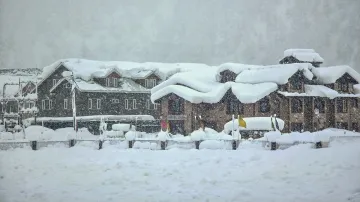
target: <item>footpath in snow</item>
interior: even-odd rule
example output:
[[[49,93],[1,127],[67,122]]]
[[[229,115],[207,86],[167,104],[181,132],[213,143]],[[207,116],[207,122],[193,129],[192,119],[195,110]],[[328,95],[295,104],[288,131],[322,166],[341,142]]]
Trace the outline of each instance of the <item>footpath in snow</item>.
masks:
[[[325,201],[335,202],[360,201],[360,141],[356,139],[352,141],[339,140],[332,142],[329,148],[319,149],[312,149],[310,144],[297,145],[285,150],[270,151],[262,149],[261,144],[243,144],[237,151],[219,150],[186,150],[172,149],[168,151],[130,150],[121,150],[114,145],[106,147],[102,150],[98,150],[93,147],[77,145],[73,148],[53,147],[42,148],[36,152],[26,149],[14,149],[0,152],[0,197],[2,202],[19,201],[35,202],[48,201],[56,202],[69,201],[85,201],[89,202],[108,201],[214,201],[241,201],[245,202],[264,201],[284,202]]]

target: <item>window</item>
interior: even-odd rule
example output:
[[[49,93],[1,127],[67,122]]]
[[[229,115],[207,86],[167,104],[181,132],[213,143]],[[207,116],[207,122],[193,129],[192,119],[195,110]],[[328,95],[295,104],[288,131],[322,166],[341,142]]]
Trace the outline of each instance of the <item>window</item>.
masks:
[[[151,104],[150,105],[150,100],[146,100],[146,109],[150,110]]]
[[[64,88],[71,88],[71,84],[69,83],[65,83],[64,86]]]
[[[148,88],[154,88],[152,87],[156,86],[156,82],[157,84],[156,79],[145,79],[145,87]]]
[[[290,85],[291,89],[296,90],[301,90],[302,88],[302,83],[300,81],[296,80],[292,80],[290,83]]]
[[[318,113],[325,113],[325,100],[324,100],[320,98],[316,98],[314,101],[314,105],[315,109],[316,109],[320,112]]]
[[[119,99],[113,99],[110,101],[114,104],[119,103]]]
[[[137,104],[136,99],[133,99],[133,109],[137,109]]]
[[[154,105],[154,110],[157,110],[158,109],[158,105],[160,104],[156,103]]]
[[[303,128],[303,124],[301,123],[291,123],[291,131],[294,132],[294,131],[298,132],[302,132]]]
[[[336,104],[338,114],[339,113],[347,113],[347,100],[345,99],[337,99]]]
[[[53,86],[55,86],[59,80],[60,79],[53,79]]]
[[[129,109],[129,100],[127,99],[125,99],[125,109]]]
[[[336,122],[336,128],[341,129],[348,129],[348,123],[344,122]]]
[[[340,90],[343,92],[348,92],[348,83],[344,82],[339,84],[340,86]]]
[[[237,100],[229,99],[227,105],[227,114],[243,114],[243,105]],[[210,104],[209,106],[211,106]]]
[[[301,99],[299,98],[292,98],[291,101],[291,112],[294,113],[302,113],[303,111],[303,104]]]
[[[45,110],[49,110],[53,108],[53,101],[48,99],[44,99],[46,100],[42,100],[42,109]]]
[[[259,112],[266,113],[266,112],[270,112],[270,106],[269,99],[266,97],[262,99],[259,101]]]
[[[184,109],[184,106],[181,99],[179,98],[172,98],[171,100],[170,98],[168,104],[169,114],[182,114]]]
[[[353,122],[352,125],[352,130],[358,132],[359,130],[359,126],[357,122]]]
[[[35,102],[31,101],[26,101],[25,103],[25,107],[26,109],[30,109],[34,107],[35,106]]]
[[[101,99],[97,99],[97,109],[101,109]]]
[[[355,97],[352,101],[352,107],[354,108],[358,108],[358,99],[356,98]]]
[[[92,109],[92,99],[88,99],[88,109]]]
[[[68,99],[64,99],[64,109],[68,109]]]
[[[116,78],[112,78],[113,80],[113,85],[114,87],[118,87],[118,79]]]

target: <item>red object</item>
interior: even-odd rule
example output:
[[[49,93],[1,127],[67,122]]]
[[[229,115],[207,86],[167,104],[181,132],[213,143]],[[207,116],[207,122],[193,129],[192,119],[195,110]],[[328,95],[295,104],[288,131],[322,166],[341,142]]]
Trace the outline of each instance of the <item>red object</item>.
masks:
[[[161,123],[161,128],[166,129],[167,127],[167,122],[164,120],[162,120]]]

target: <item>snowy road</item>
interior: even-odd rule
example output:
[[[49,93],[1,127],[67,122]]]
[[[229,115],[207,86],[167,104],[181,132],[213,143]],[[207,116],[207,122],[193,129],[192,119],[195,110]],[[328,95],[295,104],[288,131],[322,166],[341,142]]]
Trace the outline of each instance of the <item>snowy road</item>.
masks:
[[[267,151],[250,145],[237,151],[211,150],[178,150],[160,151],[138,150],[121,150],[114,147],[108,147],[99,151],[88,147],[62,148],[47,148],[37,151],[18,149],[10,151],[0,151],[0,201],[5,202],[19,201],[38,202],[84,201],[88,202],[111,201],[155,201],[214,201],[218,202],[233,201],[251,202],[262,201],[295,201],[325,201],[329,202],[360,201],[360,141],[348,143],[337,143],[326,149],[310,149],[308,145],[302,145],[285,150]]]

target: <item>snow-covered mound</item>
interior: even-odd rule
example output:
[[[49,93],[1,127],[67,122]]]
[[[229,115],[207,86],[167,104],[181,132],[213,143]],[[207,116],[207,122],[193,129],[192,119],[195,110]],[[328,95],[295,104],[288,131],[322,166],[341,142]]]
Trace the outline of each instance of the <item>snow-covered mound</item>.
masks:
[[[234,130],[238,130],[239,129],[240,131],[245,130],[258,130],[271,131],[273,130],[272,126],[271,121],[272,119],[275,123],[275,119],[274,117],[271,119],[271,117],[250,117],[246,118],[243,118],[246,123],[246,128],[240,127],[239,128],[238,119],[235,119],[234,122]],[[233,126],[233,122],[231,121],[230,121],[224,125],[224,132],[228,134],[231,130],[232,131]],[[281,130],[284,128],[284,122],[282,119],[278,118],[276,118],[276,119],[278,123],[280,131]]]
[[[131,130],[131,131],[126,132],[125,135],[126,140],[131,141],[135,140],[136,138],[136,132]]]

